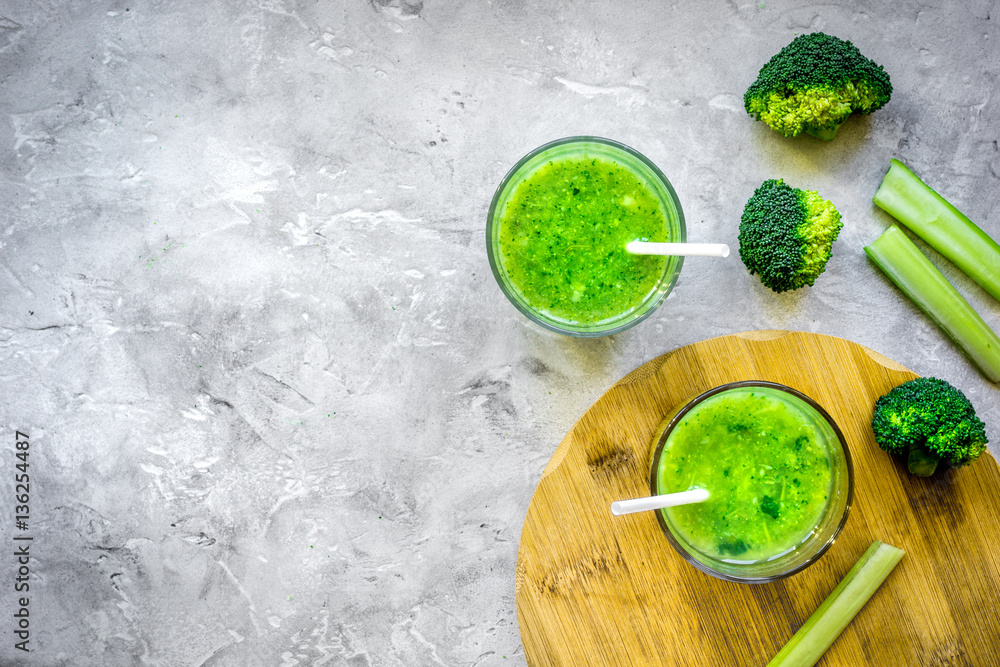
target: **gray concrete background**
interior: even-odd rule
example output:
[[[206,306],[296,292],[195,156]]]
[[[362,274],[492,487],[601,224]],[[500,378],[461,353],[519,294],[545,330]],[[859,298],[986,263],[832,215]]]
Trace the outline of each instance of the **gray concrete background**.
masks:
[[[784,2],[572,2],[415,0],[0,1],[0,387],[0,591],[0,664],[209,666],[304,665],[524,665],[515,611],[514,568],[522,519],[543,466],[571,424],[619,377],[663,352],[710,337],[753,329],[782,328],[843,336],[966,390],[1000,443],[1000,395],[867,260],[862,251],[890,222],[870,201],[891,157],[901,158],[996,238],[1000,238],[997,4],[980,0],[937,7],[922,2],[811,4]],[[685,208],[690,240],[728,242],[735,250],[742,203],[765,178],[780,177],[834,200],[846,222],[827,271],[814,287],[778,296],[763,288],[737,260],[690,259],[666,304],[651,319],[613,338],[580,341],[544,332],[517,313],[494,284],[484,249],[484,219],[494,188],[513,162],[540,143],[573,134],[596,134],[628,143],[655,161],[672,181]],[[763,62],[798,34],[815,29],[850,39],[890,72],[896,93],[885,110],[847,123],[834,143],[784,139],[744,114],[741,95]],[[31,655],[13,650],[13,534],[31,535]],[[12,519],[15,429],[30,434],[31,529],[18,534]],[[931,257],[994,327],[1000,327],[1000,305],[934,253]]]

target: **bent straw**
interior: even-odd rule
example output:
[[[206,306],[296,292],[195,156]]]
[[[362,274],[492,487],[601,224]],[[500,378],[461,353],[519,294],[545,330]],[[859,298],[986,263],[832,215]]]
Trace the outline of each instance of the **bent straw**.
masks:
[[[648,255],[695,256],[729,257],[730,252],[729,246],[725,244],[687,243],[661,243],[653,242],[633,241],[626,244],[626,251],[631,254]]]
[[[708,499],[710,494],[706,489],[697,488],[682,492],[626,500],[616,501],[611,504],[611,511],[613,515],[618,516],[631,513],[654,510],[682,505],[702,502]]]

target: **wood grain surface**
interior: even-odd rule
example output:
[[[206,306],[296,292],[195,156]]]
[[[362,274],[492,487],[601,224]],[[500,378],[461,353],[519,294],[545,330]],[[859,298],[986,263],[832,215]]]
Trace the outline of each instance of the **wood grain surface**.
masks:
[[[517,564],[516,599],[522,640],[529,665],[684,665],[737,666],[766,665],[876,538],[907,551],[899,565],[821,660],[820,665],[977,666],[1000,665],[1000,468],[989,454],[965,468],[919,479],[907,473],[904,463],[879,450],[869,426],[875,399],[915,374],[873,351],[844,339],[799,332],[767,331],[724,336],[691,345],[653,359],[618,382],[579,419],[556,450],[533,495],[522,532]],[[613,500],[648,495],[649,442],[662,417],[681,401],[720,384],[739,380],[768,380],[795,387],[821,404],[841,426],[854,461],[855,495],[849,519],[837,542],[812,567],[779,582],[755,585],[726,582],[697,571],[671,548],[651,512],[613,518],[608,507]]]

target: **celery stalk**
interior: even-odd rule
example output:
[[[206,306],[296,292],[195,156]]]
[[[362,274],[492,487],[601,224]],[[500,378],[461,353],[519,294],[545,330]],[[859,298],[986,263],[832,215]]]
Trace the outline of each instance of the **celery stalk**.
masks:
[[[1000,339],[972,307],[905,234],[901,229],[893,224],[877,239],[863,249],[873,262],[927,315],[937,324],[991,382],[1000,382]]]
[[[869,599],[894,568],[905,552],[897,547],[875,540],[840,583],[766,667],[810,667],[815,664]]]
[[[892,159],[890,167],[873,199],[874,203],[898,220],[938,252],[951,261],[995,298],[1000,300],[1000,245],[957,209],[927,185],[899,160]]]

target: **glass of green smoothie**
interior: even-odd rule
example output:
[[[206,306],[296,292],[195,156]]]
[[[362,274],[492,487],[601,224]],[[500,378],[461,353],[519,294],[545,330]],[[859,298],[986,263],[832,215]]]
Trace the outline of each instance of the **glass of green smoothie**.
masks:
[[[651,447],[650,485],[653,496],[704,487],[710,494],[707,501],[657,511],[658,522],[670,543],[686,560],[702,571],[725,580],[761,584],[792,575],[816,561],[834,542],[847,520],[853,493],[853,471],[849,451],[839,427],[825,410],[809,397],[787,386],[763,381],[745,381],[718,386],[681,405],[662,422]]]
[[[684,258],[628,254],[624,248],[629,241],[686,242],[686,229],[680,204],[670,182],[653,163],[634,149],[612,140],[585,136],[565,138],[543,145],[522,158],[503,179],[492,200],[486,230],[490,266],[502,291],[518,310],[545,328],[572,336],[601,336],[617,333],[645,319],[663,302],[677,280]]]

